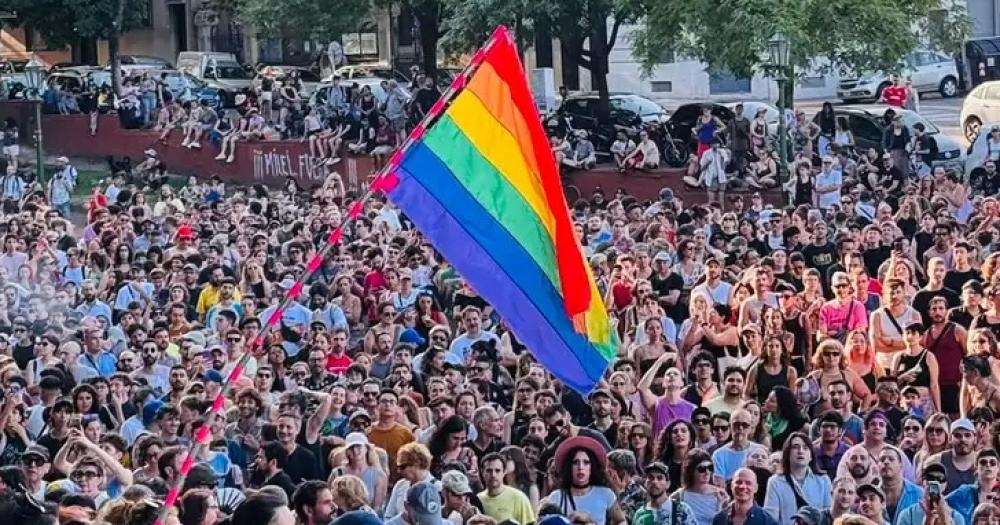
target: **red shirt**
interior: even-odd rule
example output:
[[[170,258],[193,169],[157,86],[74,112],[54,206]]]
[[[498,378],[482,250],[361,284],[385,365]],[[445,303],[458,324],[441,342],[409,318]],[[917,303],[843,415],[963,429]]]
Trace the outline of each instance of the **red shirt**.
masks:
[[[903,86],[898,86],[892,85],[887,87],[883,91],[883,97],[888,105],[898,107],[903,107],[906,101],[907,95],[907,89]]]
[[[353,361],[348,355],[344,354],[336,356],[331,353],[327,356],[326,369],[329,373],[336,375],[343,376],[348,368],[352,365]]]

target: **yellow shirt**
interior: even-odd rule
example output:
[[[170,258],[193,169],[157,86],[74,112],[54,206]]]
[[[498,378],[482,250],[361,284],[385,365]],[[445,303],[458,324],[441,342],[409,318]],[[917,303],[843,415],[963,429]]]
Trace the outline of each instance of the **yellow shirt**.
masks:
[[[205,315],[211,307],[217,304],[220,300],[220,287],[218,287],[208,284],[201,290],[196,307],[196,312],[201,315]],[[241,295],[238,290],[234,290],[233,299],[238,302],[242,299]]]
[[[529,499],[522,491],[506,485],[499,495],[491,497],[486,490],[478,494],[479,498],[483,505],[484,513],[493,518],[498,522],[511,519],[523,524],[534,522],[535,516]]]

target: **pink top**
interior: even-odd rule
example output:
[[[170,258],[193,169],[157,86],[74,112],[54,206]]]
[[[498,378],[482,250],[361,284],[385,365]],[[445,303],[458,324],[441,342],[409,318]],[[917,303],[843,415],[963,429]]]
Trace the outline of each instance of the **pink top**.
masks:
[[[819,312],[820,328],[831,334],[859,329],[868,329],[868,316],[864,305],[852,297],[848,302],[842,305],[835,300],[828,301],[821,307]]]

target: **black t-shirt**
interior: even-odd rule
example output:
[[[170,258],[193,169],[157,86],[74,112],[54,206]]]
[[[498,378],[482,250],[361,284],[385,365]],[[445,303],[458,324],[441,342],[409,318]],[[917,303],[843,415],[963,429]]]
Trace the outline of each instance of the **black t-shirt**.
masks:
[[[974,319],[973,315],[969,313],[967,309],[964,307],[951,308],[948,313],[948,320],[956,323],[967,329],[969,329]]]
[[[312,452],[300,445],[297,445],[294,451],[290,454],[283,470],[295,485],[305,480],[320,479],[320,475],[319,466],[315,456]]]
[[[59,451],[66,442],[68,438],[59,439],[54,437],[50,432],[47,432],[37,440],[37,444],[43,446],[49,451],[50,457],[55,458]]]
[[[436,88],[432,87],[430,88],[423,88],[418,90],[414,99],[422,114],[427,113],[440,96],[440,94]]]
[[[833,243],[828,242],[822,246],[810,244],[802,249],[802,253],[805,259],[806,266],[817,269],[821,276],[826,276],[828,269],[836,263],[837,255],[835,247]]]
[[[671,272],[665,278],[661,278],[657,272],[650,276],[650,281],[651,287],[657,297],[661,299],[666,297],[671,291],[676,290],[683,292],[684,283],[682,277],[675,272]],[[670,317],[676,321],[682,320],[687,313],[687,309],[679,299],[677,304],[672,307],[668,307],[664,306],[665,313]]]
[[[18,345],[13,348],[13,357],[16,363],[21,370],[25,370],[31,360],[35,358],[34,351],[34,346],[32,345],[24,346]]]
[[[887,246],[879,246],[879,247],[865,250],[862,254],[862,257],[866,270],[870,276],[874,276],[878,275],[878,270],[883,263],[891,257],[891,249]]]
[[[915,295],[912,302],[912,307],[921,314],[924,326],[931,326],[931,321],[928,310],[930,300],[937,296],[943,296],[947,301],[947,307],[952,308],[961,305],[959,295],[946,287],[939,290],[929,290],[925,288],[920,289]]]
[[[916,139],[917,145],[917,150],[928,150],[928,153],[924,154],[919,154],[923,163],[929,165],[937,158],[938,152],[938,146],[936,140],[932,135],[924,134]]]
[[[955,291],[961,290],[964,283],[973,280],[982,281],[982,276],[979,270],[973,267],[971,267],[967,272],[960,272],[956,270],[951,270],[946,273],[944,280],[944,287]]]

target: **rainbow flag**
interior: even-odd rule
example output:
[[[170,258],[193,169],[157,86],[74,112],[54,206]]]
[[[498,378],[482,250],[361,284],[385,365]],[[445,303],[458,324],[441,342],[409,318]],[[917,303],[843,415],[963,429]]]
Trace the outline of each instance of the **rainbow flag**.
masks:
[[[380,185],[390,198],[473,287],[502,315],[519,340],[562,382],[583,394],[592,390],[617,354],[618,341],[585,257],[576,238],[561,185],[559,173],[515,47],[507,30],[501,26],[429,114],[390,163],[390,171]]]

